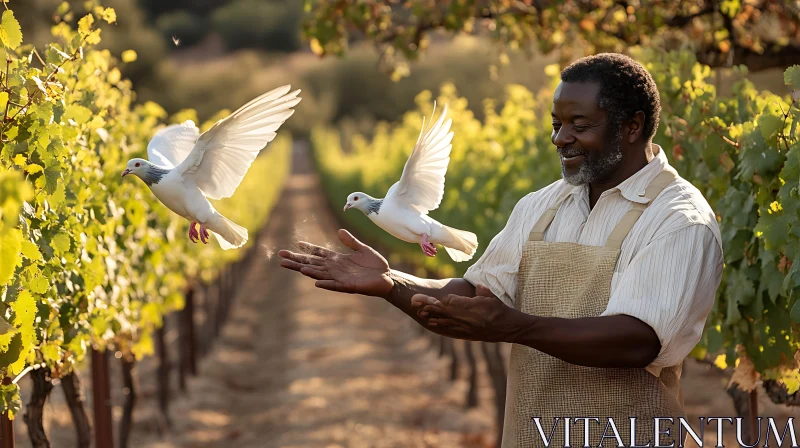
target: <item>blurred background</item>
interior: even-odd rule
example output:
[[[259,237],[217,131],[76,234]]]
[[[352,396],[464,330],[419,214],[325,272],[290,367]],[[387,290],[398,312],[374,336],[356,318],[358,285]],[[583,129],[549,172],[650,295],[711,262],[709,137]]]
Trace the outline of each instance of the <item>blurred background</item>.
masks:
[[[487,32],[475,32],[478,36],[445,32],[431,33],[426,49],[402,71],[390,72],[381,63],[381,53],[369,37],[353,33],[347,37],[349,47],[346,57],[317,57],[303,33],[303,20],[310,20],[317,11],[311,1],[307,9],[303,0],[106,0],[101,3],[117,10],[117,24],[104,27],[101,45],[117,56],[131,48],[139,54],[137,60],[121,67],[123,76],[132,79],[138,102],[155,101],[172,114],[186,108],[196,109],[199,120],[204,121],[223,109],[234,109],[259,94],[283,83],[290,83],[304,91],[301,118],[287,122],[288,129],[301,137],[317,124],[353,125],[360,132],[369,134],[377,120],[395,122],[408,110],[416,109],[415,96],[426,89],[437,91],[443,82],[451,82],[478,118],[483,119],[483,101],[488,98],[496,99],[501,107],[505,85],[519,84],[535,92],[545,84],[544,67],[556,61],[566,62],[592,50],[582,47],[583,43],[567,41],[548,49],[547,55],[532,48],[518,49],[490,40]],[[52,39],[49,32],[53,15],[62,0],[28,0],[14,5],[27,42],[42,47]],[[750,76],[757,87],[775,91],[783,88],[782,69],[778,67],[754,71]],[[379,5],[385,2],[366,2]]]

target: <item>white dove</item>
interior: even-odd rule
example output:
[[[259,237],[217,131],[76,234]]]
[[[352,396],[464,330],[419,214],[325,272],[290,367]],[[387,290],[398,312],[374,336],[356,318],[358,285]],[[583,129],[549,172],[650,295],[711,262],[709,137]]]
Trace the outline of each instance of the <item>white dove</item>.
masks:
[[[457,262],[466,261],[472,258],[478,246],[477,236],[473,233],[445,226],[428,216],[428,212],[439,207],[444,191],[445,176],[450,158],[452,134],[449,130],[452,120],[444,121],[447,111],[447,104],[438,121],[426,130],[424,117],[422,128],[415,147],[405,165],[400,180],[390,187],[384,199],[377,199],[362,192],[351,193],[348,197],[344,210],[352,208],[361,210],[373,223],[400,240],[419,244],[425,254],[432,257],[437,253],[436,243],[442,245],[453,260]],[[434,102],[434,114],[436,106]]]
[[[295,112],[292,108],[300,102],[299,90],[289,93],[291,86],[287,85],[270,91],[252,100],[225,118],[218,121],[208,130],[202,134],[191,120],[167,126],[156,133],[146,148],[150,161],[139,158],[131,159],[122,173],[122,178],[131,173],[143,180],[155,196],[170,210],[190,221],[189,239],[196,244],[198,236],[205,245],[211,230],[223,250],[239,248],[248,241],[248,231],[217,212],[208,199],[222,199],[232,196],[260,151],[275,138],[277,129]],[[195,227],[199,222],[200,228],[199,234]]]

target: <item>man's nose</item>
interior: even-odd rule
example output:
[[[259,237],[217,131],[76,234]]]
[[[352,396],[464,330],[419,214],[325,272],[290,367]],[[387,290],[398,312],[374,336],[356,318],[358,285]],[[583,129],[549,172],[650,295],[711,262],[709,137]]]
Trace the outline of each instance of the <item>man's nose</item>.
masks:
[[[563,125],[560,129],[553,131],[552,137],[552,141],[555,146],[560,147],[564,147],[569,144],[574,143],[575,139],[571,134]]]

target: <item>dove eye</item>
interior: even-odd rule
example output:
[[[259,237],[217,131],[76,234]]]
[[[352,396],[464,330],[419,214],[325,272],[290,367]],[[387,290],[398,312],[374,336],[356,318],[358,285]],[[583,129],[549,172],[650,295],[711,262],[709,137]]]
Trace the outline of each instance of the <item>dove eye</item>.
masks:
[[[357,195],[355,198],[354,196],[354,200],[357,201],[358,199]]]
[[[140,166],[140,163],[136,163],[135,166],[138,167]]]

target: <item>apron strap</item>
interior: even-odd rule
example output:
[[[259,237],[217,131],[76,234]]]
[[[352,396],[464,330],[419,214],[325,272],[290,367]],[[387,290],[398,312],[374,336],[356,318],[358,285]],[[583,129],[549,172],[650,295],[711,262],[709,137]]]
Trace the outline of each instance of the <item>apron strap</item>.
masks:
[[[544,233],[553,220],[561,204],[575,187],[576,186],[568,184],[567,188],[562,192],[550,208],[545,211],[536,223],[530,233],[529,238],[530,241],[543,241],[543,237]]]
[[[611,232],[605,245],[607,247],[616,249],[620,249],[623,241],[644,211],[663,190],[665,188],[676,179],[676,174],[671,170],[664,170],[652,181],[644,193],[644,197],[649,200],[646,204],[639,203],[635,203],[631,209],[623,217]]]

